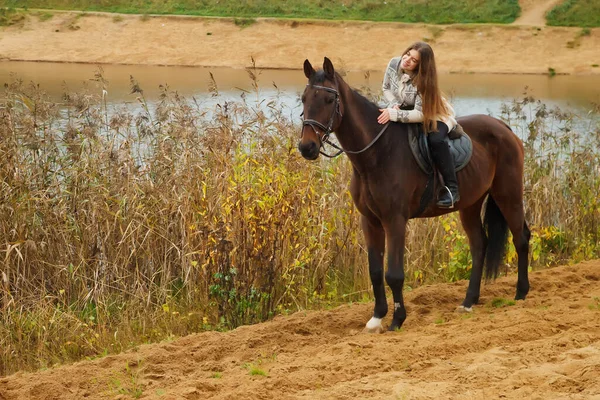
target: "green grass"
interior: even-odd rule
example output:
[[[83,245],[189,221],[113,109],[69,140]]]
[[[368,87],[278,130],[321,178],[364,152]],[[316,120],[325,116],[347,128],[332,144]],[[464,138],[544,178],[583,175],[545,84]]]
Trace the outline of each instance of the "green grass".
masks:
[[[257,367],[254,366],[249,369],[249,374],[252,376],[267,376],[267,372]]]
[[[132,366],[127,362],[123,371],[114,374],[109,383],[110,389],[114,394],[123,395],[127,397],[137,399],[142,397],[144,388],[140,381],[141,374],[139,366],[140,362],[134,362]]]
[[[235,18],[234,20],[234,24],[242,28],[244,28],[253,25],[255,22],[256,24],[256,19],[252,18]]]
[[[268,373],[257,365],[250,363],[244,363],[243,368],[247,369],[249,374],[252,376],[268,376]],[[261,364],[261,360],[259,360],[257,364]]]
[[[547,24],[553,26],[569,26],[592,27],[600,27],[600,2],[597,0],[567,0],[558,5],[547,14]]]
[[[344,1],[318,0],[290,0],[283,2],[272,0],[257,0],[250,2],[242,2],[235,0],[131,0],[105,0],[101,2],[94,0],[0,0],[0,5],[11,7],[21,7],[51,9],[99,11],[142,14],[181,14],[211,16],[224,16],[240,18],[271,17],[332,19],[339,20],[362,20],[435,23],[510,23],[520,14],[519,0],[440,0],[436,1],[402,0],[397,1],[369,0],[348,0]]]
[[[509,300],[502,298],[496,298],[492,300],[491,305],[494,308],[500,308],[508,306],[512,306],[516,304],[517,303],[513,300]]]
[[[20,24],[24,22],[25,18],[25,14],[23,11],[17,10],[13,8],[2,8],[0,11],[0,26],[10,26]]]

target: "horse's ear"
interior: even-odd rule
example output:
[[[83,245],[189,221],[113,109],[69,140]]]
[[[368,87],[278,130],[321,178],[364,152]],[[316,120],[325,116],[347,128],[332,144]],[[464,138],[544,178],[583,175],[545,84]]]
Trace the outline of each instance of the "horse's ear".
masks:
[[[334,68],[332,63],[329,58],[325,57],[324,58],[323,69],[328,79],[333,80],[334,78]]]
[[[304,70],[305,76],[309,79],[314,75],[316,71],[314,69],[308,59],[306,59],[304,63]]]

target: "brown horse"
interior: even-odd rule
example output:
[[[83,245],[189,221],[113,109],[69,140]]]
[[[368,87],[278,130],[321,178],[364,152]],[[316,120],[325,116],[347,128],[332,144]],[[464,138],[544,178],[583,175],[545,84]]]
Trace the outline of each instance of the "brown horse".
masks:
[[[500,263],[504,257],[509,229],[518,255],[518,276],[515,300],[524,300],[529,290],[528,271],[528,259],[530,232],[524,219],[523,198],[523,175],[524,155],[522,142],[504,122],[485,115],[473,115],[457,119],[473,142],[473,154],[468,165],[458,173],[461,199],[452,210],[438,208],[432,200],[420,214],[420,200],[427,184],[427,176],[419,168],[409,148],[406,124],[392,122],[384,132],[377,121],[379,107],[351,88],[334,69],[330,59],[324,58],[323,70],[315,71],[308,60],[303,64],[308,83],[302,96],[304,120],[301,139],[298,148],[304,158],[315,161],[330,133],[335,132],[340,145],[352,163],[351,196],[361,215],[361,224],[367,242],[369,269],[375,300],[373,318],[365,325],[368,331],[382,331],[381,321],[388,311],[383,278],[384,253],[386,242],[388,247],[387,258],[388,267],[385,278],[393,293],[394,311],[389,330],[400,328],[406,318],[403,296],[404,271],[403,262],[407,221],[417,213],[422,217],[432,217],[458,210],[464,228],[469,238],[473,267],[465,299],[459,309],[468,312],[479,299],[484,263],[488,279],[497,276]],[[485,216],[482,223],[481,212],[486,197]]]

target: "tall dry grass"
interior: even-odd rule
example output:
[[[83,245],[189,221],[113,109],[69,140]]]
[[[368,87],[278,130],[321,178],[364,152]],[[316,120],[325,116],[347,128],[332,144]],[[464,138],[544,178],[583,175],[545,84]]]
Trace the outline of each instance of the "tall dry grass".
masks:
[[[258,92],[236,101],[225,101],[211,85],[218,105],[207,107],[193,99],[184,99],[164,86],[158,104],[148,105],[138,84],[132,78],[132,90],[138,97],[138,108],[108,107],[102,94],[108,87],[100,73],[88,91],[65,94],[62,102],[52,102],[39,87],[16,81],[6,86],[0,106],[0,279],[0,374],[45,367],[62,362],[112,353],[144,343],[164,340],[205,329],[226,329],[300,309],[334,306],[343,302],[371,299],[365,248],[348,190],[351,169],[345,157],[311,163],[302,159],[295,150],[300,126],[284,114],[277,99],[265,105]],[[600,138],[596,114],[577,118],[526,98],[505,107],[504,117],[526,141],[526,210],[533,229],[532,266],[538,267],[598,256],[600,167],[596,153]],[[407,244],[407,286],[466,278],[471,267],[467,241],[454,214],[436,219],[411,221]],[[506,272],[514,268],[514,250],[508,254]]]

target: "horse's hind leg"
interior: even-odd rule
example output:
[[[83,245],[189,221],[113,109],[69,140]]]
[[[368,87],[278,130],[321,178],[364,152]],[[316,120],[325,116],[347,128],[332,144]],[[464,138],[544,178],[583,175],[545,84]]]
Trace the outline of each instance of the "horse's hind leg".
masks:
[[[464,311],[471,311],[472,305],[478,303],[486,249],[487,245],[487,237],[481,221],[481,208],[485,196],[471,206],[460,211],[460,215],[461,221],[469,240],[471,254],[472,256],[472,269],[469,283],[465,298],[459,310]]]
[[[387,314],[388,308],[385,292],[384,281],[383,265],[385,246],[385,232],[379,221],[373,220],[369,220],[366,216],[361,216],[361,223],[367,246],[370,278],[373,286],[375,301],[373,316],[368,322],[365,329],[369,332],[376,332],[378,333],[383,331],[383,327],[381,323],[382,318]]]
[[[499,183],[495,181],[492,187],[491,194],[507,223],[513,237],[513,243],[517,252],[518,262],[518,276],[515,300],[524,300],[528,293],[530,287],[528,278],[529,248],[529,242],[531,234],[524,217],[523,196],[523,189],[521,181],[521,177],[512,181],[508,175],[503,177]]]
[[[521,236],[518,242],[514,240],[513,241],[518,254],[518,275],[517,290],[515,300],[524,300],[529,290],[528,270],[529,244],[531,233],[524,218],[523,219],[523,228]]]

